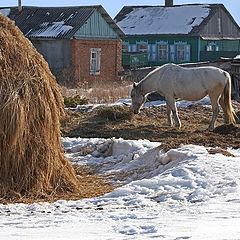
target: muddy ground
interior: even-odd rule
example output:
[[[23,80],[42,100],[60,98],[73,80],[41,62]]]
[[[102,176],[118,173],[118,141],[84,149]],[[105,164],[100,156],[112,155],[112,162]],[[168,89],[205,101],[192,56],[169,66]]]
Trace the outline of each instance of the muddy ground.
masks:
[[[78,112],[67,110],[66,115],[61,124],[62,136],[90,138],[113,138],[111,137],[129,139],[146,139],[153,141],[161,142],[164,149],[168,150],[172,148],[176,148],[182,144],[194,144],[212,148],[218,147],[222,149],[226,149],[230,147],[235,148],[240,148],[240,124],[238,123],[234,125],[224,125],[223,120],[223,113],[220,112],[214,131],[207,130],[208,125],[212,114],[211,108],[193,105],[188,107],[179,107],[178,110],[182,125],[182,129],[171,128],[166,126],[166,106],[145,108],[139,115],[133,115],[130,111],[129,107],[122,107],[121,111],[126,113],[122,116],[110,111],[104,114],[100,111],[84,112]],[[239,116],[240,104],[236,102],[234,106],[236,112]]]

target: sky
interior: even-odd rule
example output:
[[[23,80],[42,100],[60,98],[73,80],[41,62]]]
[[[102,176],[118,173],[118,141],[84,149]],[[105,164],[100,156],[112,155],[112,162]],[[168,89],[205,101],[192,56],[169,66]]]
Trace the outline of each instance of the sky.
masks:
[[[50,0],[52,1],[46,0],[37,1],[35,0],[22,0],[22,5],[25,6],[72,6],[95,5],[102,5],[113,19],[123,6],[130,5],[164,5],[165,1],[163,0],[121,0],[117,1],[103,0]],[[178,4],[201,3],[210,3],[208,4],[219,3],[224,4],[227,9],[231,14],[240,26],[240,0],[183,0],[174,0],[174,4]],[[18,5],[17,4],[18,0],[0,0],[0,7],[14,6]]]

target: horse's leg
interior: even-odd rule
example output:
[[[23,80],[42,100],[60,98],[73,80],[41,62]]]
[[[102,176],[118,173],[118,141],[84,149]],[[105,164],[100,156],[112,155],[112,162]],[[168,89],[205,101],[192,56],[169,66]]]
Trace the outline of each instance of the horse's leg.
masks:
[[[167,125],[171,127],[173,126],[172,117],[172,111],[168,103],[166,104],[167,112]]]
[[[212,95],[210,96],[209,94],[210,100],[211,98],[212,111],[213,113],[211,121],[208,128],[209,130],[213,130],[215,126],[215,122],[219,113],[220,109],[219,111],[219,95]]]
[[[175,127],[179,129],[181,128],[181,124],[180,119],[179,119],[177,110],[176,106],[176,102],[174,98],[166,98],[167,105],[168,105],[172,113],[175,124]]]

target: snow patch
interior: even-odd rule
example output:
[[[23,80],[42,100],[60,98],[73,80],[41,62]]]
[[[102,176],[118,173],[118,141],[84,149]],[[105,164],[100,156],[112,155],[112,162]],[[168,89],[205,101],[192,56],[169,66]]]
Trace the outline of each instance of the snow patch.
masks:
[[[127,14],[125,18],[117,23],[124,33],[128,35],[135,35],[158,34],[186,34],[190,33],[193,27],[200,25],[205,18],[209,15],[210,11],[210,6],[205,4],[203,5],[190,5],[170,7],[157,7],[159,6],[151,7],[143,7],[133,8],[133,11]]]
[[[8,16],[10,13],[11,9],[10,8],[6,8],[4,9],[0,9],[0,13],[4,15],[4,16]]]

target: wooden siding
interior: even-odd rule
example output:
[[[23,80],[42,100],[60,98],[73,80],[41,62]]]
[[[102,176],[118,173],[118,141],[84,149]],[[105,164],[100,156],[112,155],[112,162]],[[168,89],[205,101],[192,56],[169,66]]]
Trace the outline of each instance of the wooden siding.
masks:
[[[131,36],[123,38],[123,42],[129,45],[129,52],[123,52],[123,65],[126,65],[130,62],[126,60],[126,55],[130,55],[137,52],[137,43],[144,43],[148,44],[148,50],[151,50],[154,48],[157,52],[157,45],[159,42],[163,42],[167,43],[168,47],[178,43],[184,43],[190,46],[190,59],[185,61],[172,61],[170,57],[169,57],[168,61],[159,61],[156,56],[156,59],[151,58],[149,51],[148,51],[149,55],[147,63],[145,61],[145,66],[153,66],[160,65],[164,64],[168,62],[181,63],[188,62],[192,63],[200,61],[214,61],[218,60],[222,57],[229,57],[231,58],[239,54],[240,50],[240,39],[227,39],[205,40],[198,37],[176,36]],[[209,45],[217,46],[217,48],[211,51],[207,51]],[[171,54],[170,49],[168,54]]]
[[[135,48],[137,51],[136,47],[137,43],[143,42],[147,43],[149,47],[148,48],[153,50],[153,46],[157,46],[160,42],[164,42],[167,43],[167,44],[170,49],[170,46],[181,42],[187,44],[185,45],[190,45],[190,62],[194,62],[198,61],[198,48],[199,50],[198,43],[198,38],[196,37],[172,36],[167,36],[161,35],[163,36],[159,36],[155,35],[157,36],[135,36],[127,37],[123,39],[123,42],[127,43],[130,45],[130,49],[134,50]],[[157,60],[157,58],[155,61],[151,60],[151,57],[149,56],[148,66],[161,65],[171,61],[169,56],[169,60],[165,62]],[[175,63],[181,63],[176,61],[175,61]],[[169,53],[170,55],[170,51],[169,49]]]
[[[94,38],[115,39],[119,38],[118,34],[114,31],[102,16],[98,11],[95,11],[83,26],[78,30],[74,36],[74,37],[79,38]]]
[[[218,60],[222,57],[231,58],[235,57],[240,51],[240,40],[230,40],[224,39],[226,40],[219,39],[221,40],[201,40],[200,53],[200,57],[201,61],[214,61]],[[207,46],[212,45],[210,44],[217,46],[218,51],[207,51]]]
[[[217,40],[201,40],[201,46],[200,51],[206,51],[207,45],[212,44],[210,43],[217,45],[218,47],[218,51],[230,51],[239,52],[240,50],[240,39],[238,40],[223,39],[219,39]]]
[[[218,8],[215,13],[204,27],[202,31],[199,33],[201,36],[208,37],[220,37],[224,38],[231,37],[240,37],[240,33],[239,29],[236,25],[232,20],[232,18],[222,9],[224,8]]]

